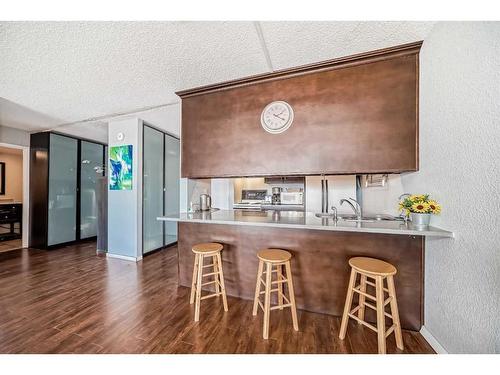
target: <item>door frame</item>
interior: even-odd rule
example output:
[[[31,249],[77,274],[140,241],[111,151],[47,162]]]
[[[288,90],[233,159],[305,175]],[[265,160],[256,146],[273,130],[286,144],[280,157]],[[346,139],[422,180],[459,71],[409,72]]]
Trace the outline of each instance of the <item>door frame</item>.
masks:
[[[23,193],[22,232],[22,248],[26,248],[29,247],[29,238],[30,230],[29,223],[30,223],[29,219],[30,191],[29,177],[30,157],[30,147],[0,142],[0,146],[2,147],[22,150],[23,178],[22,187],[23,185]]]

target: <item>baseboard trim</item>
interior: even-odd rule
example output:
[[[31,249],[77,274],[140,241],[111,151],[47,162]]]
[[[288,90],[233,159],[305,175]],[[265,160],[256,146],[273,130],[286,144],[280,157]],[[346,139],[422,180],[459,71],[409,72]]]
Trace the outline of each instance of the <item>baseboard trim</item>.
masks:
[[[436,352],[438,354],[449,354],[446,350],[431,333],[425,326],[422,326],[421,330],[420,331],[421,334],[424,338]]]
[[[140,257],[135,257],[120,255],[116,254],[106,253],[106,257],[113,258],[130,261],[137,262],[141,260],[142,260],[142,256]]]

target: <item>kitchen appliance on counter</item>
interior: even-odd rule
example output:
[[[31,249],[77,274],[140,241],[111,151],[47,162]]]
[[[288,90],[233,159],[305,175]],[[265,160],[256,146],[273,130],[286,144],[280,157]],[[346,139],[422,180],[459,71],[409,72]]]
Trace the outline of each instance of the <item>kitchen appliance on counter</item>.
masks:
[[[255,190],[251,190],[243,189],[242,192],[242,198],[240,202],[233,204],[233,208],[238,209],[250,209],[259,210],[261,209],[261,205],[266,203],[267,190],[263,189]]]
[[[242,190],[242,198],[240,202],[232,204],[234,209],[244,209],[257,211],[262,210],[296,211],[304,211],[303,196],[303,189],[286,189],[279,187],[272,187],[272,196],[268,195],[267,190],[262,189],[260,190]]]
[[[272,190],[272,204],[280,204],[281,202],[281,194],[282,188],[278,187],[273,187]]]
[[[285,205],[303,205],[303,191],[281,191],[280,196],[280,204]]]
[[[203,211],[207,211],[211,210],[211,196],[207,194],[201,194],[200,197],[200,210]]]

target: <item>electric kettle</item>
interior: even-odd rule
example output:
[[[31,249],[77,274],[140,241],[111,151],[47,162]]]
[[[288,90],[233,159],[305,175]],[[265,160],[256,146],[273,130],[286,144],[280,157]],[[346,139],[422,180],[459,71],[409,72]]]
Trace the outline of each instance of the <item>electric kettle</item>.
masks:
[[[211,196],[207,194],[201,194],[200,197],[200,210],[203,211],[207,211],[211,209]]]

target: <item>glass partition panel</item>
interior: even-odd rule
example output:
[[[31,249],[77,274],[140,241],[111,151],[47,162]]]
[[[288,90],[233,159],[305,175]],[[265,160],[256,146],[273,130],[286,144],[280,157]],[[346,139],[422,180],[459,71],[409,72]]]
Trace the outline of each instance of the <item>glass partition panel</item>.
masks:
[[[179,140],[166,134],[165,137],[165,215],[178,215],[180,207],[180,151]],[[177,241],[177,222],[165,222],[165,245],[168,245]]]
[[[72,138],[62,136],[55,134],[50,134],[49,180],[48,225],[48,236],[47,243],[49,246],[76,240],[76,216],[77,194],[77,155],[78,141]]]
[[[144,151],[143,164],[143,254],[156,249],[163,247],[163,223],[156,218],[163,215],[163,185],[164,171],[163,160],[164,138],[163,133],[144,125],[144,132],[143,147]]]
[[[80,220],[80,238],[82,239],[97,236],[97,203],[96,190],[97,178],[103,174],[96,173],[96,168],[102,169],[103,163],[103,145],[90,142],[81,141],[81,167]]]

